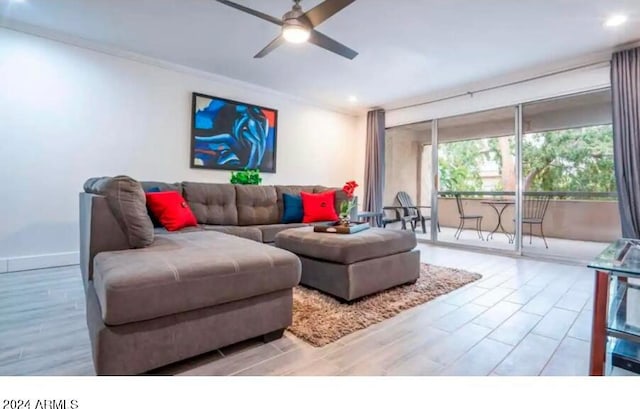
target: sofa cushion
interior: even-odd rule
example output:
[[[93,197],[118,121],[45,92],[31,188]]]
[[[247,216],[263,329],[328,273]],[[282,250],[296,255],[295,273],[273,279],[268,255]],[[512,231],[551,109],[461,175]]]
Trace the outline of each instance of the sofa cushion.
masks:
[[[287,251],[226,234],[210,231],[159,236],[153,245],[143,249],[99,253],[95,258],[94,285],[100,305],[103,320],[109,326],[141,321],[235,301],[294,287],[299,282],[301,267],[298,257]]]
[[[158,192],[165,192],[174,191],[178,192],[182,195],[182,185],[179,183],[170,183],[151,181],[140,181],[141,184],[145,193]],[[163,227],[161,222],[156,218],[147,206],[149,215],[153,223],[154,227]]]
[[[269,224],[278,223],[280,220],[278,216],[276,187],[271,186],[239,185],[235,185],[236,193],[236,201],[238,213],[238,224],[244,226],[248,225]]]
[[[416,237],[414,233],[406,231],[375,228],[368,229],[354,234],[342,234],[320,233],[314,232],[312,227],[289,229],[278,233],[275,238],[276,246],[290,251],[301,256],[343,264],[350,264],[360,261],[387,256],[412,250],[416,245]]]
[[[162,182],[148,181],[140,181],[141,184],[145,193],[157,192],[176,191],[180,192],[182,194],[181,184],[171,184]],[[148,214],[153,224],[154,228],[163,227],[162,225],[152,213],[148,206],[147,207]]]
[[[228,184],[198,183],[192,182],[183,182],[183,193],[193,212],[197,219],[198,223],[216,225],[238,225],[238,214],[236,206],[236,190],[234,185]]]
[[[140,183],[129,176],[121,175],[114,177],[91,178],[85,182],[84,188],[87,193],[92,193],[105,196],[107,202],[110,209],[125,235],[131,248],[140,248],[148,246],[154,241],[154,227],[147,211],[145,194]]]
[[[181,183],[169,183],[153,181],[140,181],[141,184],[145,192],[154,192],[152,191],[161,192],[176,191],[182,194],[182,187]]]
[[[338,216],[334,206],[335,196],[335,191],[327,191],[320,193],[310,193],[302,192],[301,194],[303,205],[303,222],[307,223],[327,221],[338,221]]]
[[[281,219],[281,223],[298,223],[302,222],[304,216],[304,212],[302,203],[302,199],[300,195],[294,195],[283,193],[283,214]]]
[[[262,243],[263,237],[261,230],[252,226],[227,226],[205,225],[200,226],[205,230],[214,231],[232,235],[248,239]]]
[[[99,195],[103,195],[105,185],[113,178],[105,176],[103,177],[93,177],[86,180],[83,186],[83,190],[87,193]]]
[[[155,218],[169,231],[176,231],[184,228],[197,226],[197,221],[191,210],[185,200],[179,192],[173,191],[146,193],[147,206],[151,211]]]
[[[285,224],[256,225],[252,227],[260,230],[262,235],[262,241],[265,243],[274,243],[276,234],[284,230],[294,228],[305,227],[309,224],[299,223],[287,223]]]
[[[313,193],[317,186],[295,185],[275,185],[276,190],[278,207],[278,219],[282,220],[283,215],[284,211],[283,194],[286,193],[292,195],[297,195],[299,196],[301,192]]]
[[[205,229],[200,225],[197,226],[190,227],[186,227],[180,230],[176,231],[169,231],[165,228],[161,226],[159,227],[155,227],[153,232],[157,235],[167,235],[178,234],[194,232],[202,231]]]
[[[346,193],[340,188],[335,188],[320,186],[316,186],[314,189],[314,193],[320,193],[328,191],[335,191],[335,197],[334,206],[337,214],[339,211],[341,204],[344,200],[348,200]]]

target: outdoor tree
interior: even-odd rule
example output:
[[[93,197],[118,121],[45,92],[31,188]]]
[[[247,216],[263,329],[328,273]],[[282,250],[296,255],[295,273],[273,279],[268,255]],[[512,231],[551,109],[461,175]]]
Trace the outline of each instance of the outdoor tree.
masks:
[[[612,192],[616,189],[614,176],[612,127],[608,125],[525,134],[522,144],[524,185],[525,191],[569,191],[592,192]],[[515,144],[513,136],[502,137],[446,143],[440,144],[439,163],[441,190],[454,191],[476,191],[482,188],[481,170],[489,163],[497,163],[502,181],[501,188],[505,190],[515,190]]]
[[[439,154],[440,190],[449,191],[473,191],[480,190],[482,186],[482,180],[480,174],[480,167],[484,159],[479,141],[474,140],[446,143],[439,146]]]
[[[525,191],[571,191],[594,192],[611,192],[616,190],[615,184],[613,160],[613,139],[611,126],[596,126],[581,128],[528,134],[523,137],[523,163],[524,185]]]

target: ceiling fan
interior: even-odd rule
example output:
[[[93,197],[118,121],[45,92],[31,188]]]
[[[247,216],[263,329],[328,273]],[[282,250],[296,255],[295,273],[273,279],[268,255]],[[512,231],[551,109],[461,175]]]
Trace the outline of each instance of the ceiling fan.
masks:
[[[216,0],[219,2],[282,27],[281,34],[255,55],[254,58],[262,58],[281,45],[286,42],[297,43],[303,43],[307,41],[315,45],[349,59],[355,58],[359,53],[321,33],[314,28],[334,15],[356,0],[326,0],[307,12],[303,12],[300,2],[302,0],[295,0],[292,9],[283,15],[282,20],[228,0]]]

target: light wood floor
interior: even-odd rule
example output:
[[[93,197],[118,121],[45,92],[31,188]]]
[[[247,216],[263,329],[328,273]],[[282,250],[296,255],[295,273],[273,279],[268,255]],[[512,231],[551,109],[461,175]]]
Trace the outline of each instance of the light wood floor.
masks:
[[[159,374],[204,375],[587,375],[588,366],[593,280],[592,273],[584,267],[505,257],[420,245],[422,260],[427,263],[462,268],[483,274],[483,279],[444,296],[321,348],[312,347],[288,333],[281,339],[268,344],[252,340],[154,371]],[[0,375],[94,375],[84,315],[84,296],[78,267],[0,274]]]

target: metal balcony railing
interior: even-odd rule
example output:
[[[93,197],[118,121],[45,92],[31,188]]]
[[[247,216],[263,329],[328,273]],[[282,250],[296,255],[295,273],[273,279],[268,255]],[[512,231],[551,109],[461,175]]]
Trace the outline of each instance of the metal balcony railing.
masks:
[[[526,196],[530,196],[541,197],[546,196],[556,200],[604,200],[608,199],[613,200],[617,200],[617,192],[595,192],[573,191],[550,191],[546,192],[542,191],[528,191],[523,193]],[[468,198],[480,197],[515,196],[515,191],[438,191],[439,196],[445,198],[449,197],[453,198],[457,196]]]

